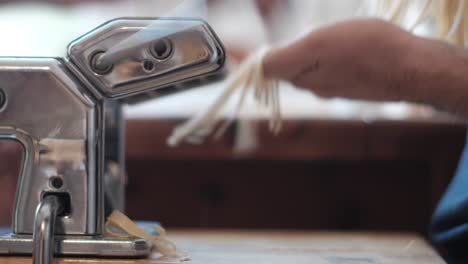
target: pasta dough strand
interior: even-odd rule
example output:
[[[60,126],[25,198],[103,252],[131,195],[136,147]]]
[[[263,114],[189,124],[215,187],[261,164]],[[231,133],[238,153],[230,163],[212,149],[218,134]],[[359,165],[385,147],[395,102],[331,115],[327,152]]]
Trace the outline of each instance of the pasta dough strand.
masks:
[[[467,47],[468,42],[466,29],[468,29],[468,5],[464,2],[467,0],[426,0],[424,2],[422,10],[416,20],[412,23],[410,27],[406,27],[409,31],[413,31],[418,26],[424,22],[429,17],[433,18],[434,23],[438,32],[435,34],[441,39],[456,45]],[[408,13],[412,2],[414,5],[414,1],[406,0],[379,0],[377,15],[386,20],[393,23],[402,25],[404,18]]]
[[[113,211],[111,215],[108,218],[105,227],[105,235],[110,237],[123,238],[130,238],[132,237],[145,239],[150,245],[158,250],[163,256],[172,257],[177,256],[177,251],[176,246],[173,242],[168,239],[166,235],[166,231],[160,226],[154,225],[156,226],[149,227],[158,233],[155,235],[147,233],[144,229],[135,224],[132,220],[122,213],[118,211]],[[112,231],[116,228],[124,233]]]
[[[409,27],[409,31],[414,31],[418,25],[419,26],[421,24],[429,17],[434,4],[434,0],[426,0],[421,12],[420,13],[416,20],[413,23],[411,27]]]
[[[227,82],[225,89],[213,104],[201,113],[175,128],[167,141],[168,145],[175,146],[179,145],[182,141],[190,141],[194,136],[199,143],[202,139],[210,134],[214,128],[218,117],[223,108],[236,91],[240,91],[241,95],[235,109],[233,116],[226,121],[215,133],[215,138],[219,138],[224,133],[227,128],[240,114],[246,99],[248,90],[253,88],[254,99],[259,104],[270,108],[270,130],[276,134],[281,130],[281,112],[279,102],[279,89],[277,80],[269,80],[265,78],[263,70],[263,59],[269,48],[265,47],[256,52],[240,65],[238,69]]]
[[[447,33],[447,34],[446,38],[449,39],[453,38],[454,36],[458,34],[458,30],[462,24],[464,12],[463,13],[465,6],[465,0],[459,0],[456,11],[454,16],[452,25]]]

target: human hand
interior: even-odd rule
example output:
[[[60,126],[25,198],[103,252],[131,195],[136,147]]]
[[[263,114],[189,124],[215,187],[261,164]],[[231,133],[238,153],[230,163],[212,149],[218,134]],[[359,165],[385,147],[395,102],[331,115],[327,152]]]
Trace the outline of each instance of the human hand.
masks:
[[[318,95],[324,97],[345,97],[349,98],[379,101],[386,101],[412,99],[413,95],[408,86],[414,77],[408,62],[408,54],[412,52],[416,37],[394,25],[377,19],[362,19],[343,22],[321,28],[288,45],[274,48],[264,57],[264,74],[269,78],[287,80],[299,87],[309,89]]]

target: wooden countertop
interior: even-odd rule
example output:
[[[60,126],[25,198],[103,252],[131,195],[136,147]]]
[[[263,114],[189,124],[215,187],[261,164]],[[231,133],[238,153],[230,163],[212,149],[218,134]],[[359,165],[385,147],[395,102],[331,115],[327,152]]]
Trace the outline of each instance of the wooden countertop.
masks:
[[[410,234],[356,233],[344,233],[285,231],[211,231],[182,230],[169,232],[171,238],[178,246],[181,251],[188,253],[189,259],[181,262],[197,264],[277,264],[289,263],[302,264],[308,263],[319,264],[364,264],[368,263],[379,264],[428,264],[445,263],[429,245],[426,241],[418,236]],[[153,263],[180,263],[182,259],[166,259],[155,256],[151,259],[140,259],[136,260],[128,259],[115,260],[111,259],[60,259],[59,263],[77,264],[96,263],[140,264]],[[30,264],[32,259],[24,257],[4,257],[0,259],[0,264]]]

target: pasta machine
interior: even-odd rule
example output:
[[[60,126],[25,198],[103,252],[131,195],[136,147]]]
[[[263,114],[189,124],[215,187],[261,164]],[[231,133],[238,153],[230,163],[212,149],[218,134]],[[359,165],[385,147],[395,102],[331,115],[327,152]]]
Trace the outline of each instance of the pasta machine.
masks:
[[[140,239],[108,238],[104,234],[106,216],[114,209],[124,210],[124,126],[122,114],[122,104],[134,103],[187,89],[222,76],[225,53],[222,44],[207,23],[194,19],[170,19],[122,18],[107,22],[72,42],[68,47],[66,58],[38,58],[0,57],[0,139],[18,141],[23,149],[23,160],[16,193],[11,234],[0,237],[0,254],[33,254],[33,263],[51,263],[53,255],[124,257],[148,256],[150,250],[148,243]]]

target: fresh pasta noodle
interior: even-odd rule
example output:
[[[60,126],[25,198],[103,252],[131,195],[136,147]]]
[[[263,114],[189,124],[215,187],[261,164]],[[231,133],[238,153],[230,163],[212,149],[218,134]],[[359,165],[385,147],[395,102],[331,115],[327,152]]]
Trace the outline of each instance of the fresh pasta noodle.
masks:
[[[164,256],[169,257],[173,257],[178,256],[176,246],[174,243],[167,238],[165,230],[160,226],[156,225],[151,227],[156,233],[155,235],[147,233],[144,229],[135,224],[132,220],[122,213],[118,211],[114,211],[108,218],[106,222],[105,228],[105,235],[109,237],[122,238],[120,239],[133,238],[141,238],[146,240],[150,244],[152,248],[157,250]],[[117,228],[118,232],[114,230]]]
[[[241,91],[240,98],[236,106],[235,114],[222,125],[215,133],[215,137],[219,137],[240,113],[247,97],[249,90],[253,92],[256,102],[269,108],[270,110],[270,118],[269,127],[272,132],[276,134],[282,129],[278,81],[274,80],[267,80],[263,73],[262,62],[268,48],[263,48],[248,58],[231,77],[227,82],[226,87],[219,98],[215,100],[207,110],[198,115],[186,122],[176,128],[168,139],[167,143],[171,146],[176,146],[182,142],[186,141],[194,143],[201,142],[203,138],[211,134],[215,128],[218,117],[223,108],[236,91]]]
[[[420,25],[427,19],[431,18],[434,24],[435,29],[433,35],[441,39],[460,46],[467,46],[468,42],[468,5],[465,0],[421,0],[422,8],[420,8],[419,14],[411,26],[406,29],[413,31],[416,27]],[[378,5],[377,16],[396,24],[403,25],[403,18],[407,16],[411,5],[419,2],[412,0],[380,0]]]

